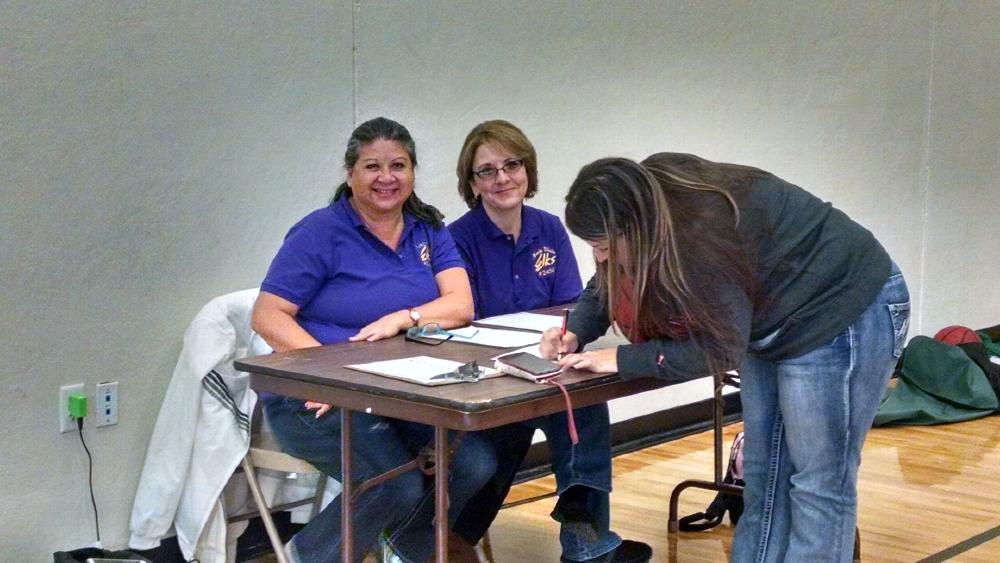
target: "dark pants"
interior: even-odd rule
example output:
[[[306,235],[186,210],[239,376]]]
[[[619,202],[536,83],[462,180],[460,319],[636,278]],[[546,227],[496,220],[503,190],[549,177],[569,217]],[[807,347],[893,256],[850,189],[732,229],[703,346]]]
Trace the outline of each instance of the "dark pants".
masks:
[[[433,518],[434,514],[433,479],[414,469],[366,491],[356,501],[353,514],[355,549],[353,560],[359,562],[365,551],[376,545],[380,533],[386,531],[393,546],[404,561],[426,561],[434,552]],[[317,419],[313,411],[305,409],[302,400],[276,396],[265,400],[265,414],[272,431],[286,453],[307,461],[328,475],[341,481],[341,415],[338,408]],[[352,480],[357,483],[399,466],[413,459],[419,451],[433,440],[433,427],[356,412],[352,416]],[[479,490],[496,470],[490,446],[471,432],[464,437],[449,466],[449,521],[453,521],[473,493]],[[329,504],[294,537],[289,550],[295,561],[333,563],[341,562],[341,504],[339,500]]]
[[[574,447],[568,435],[568,418],[565,412],[476,433],[493,447],[497,461],[497,471],[486,485],[476,493],[451,528],[472,545],[478,543],[496,517],[530,445],[535,430],[540,429],[546,434],[560,498],[552,515],[561,524],[560,539],[565,559],[584,560],[599,556],[616,548],[621,542],[620,537],[610,530],[610,496],[611,486],[610,429],[607,403],[573,410],[580,441]]]

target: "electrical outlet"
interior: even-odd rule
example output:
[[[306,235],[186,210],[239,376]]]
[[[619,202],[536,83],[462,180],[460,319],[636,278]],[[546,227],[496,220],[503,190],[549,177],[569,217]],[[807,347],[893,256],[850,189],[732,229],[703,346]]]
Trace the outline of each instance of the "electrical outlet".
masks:
[[[69,396],[76,393],[85,394],[85,385],[81,383],[61,386],[59,392],[59,401],[58,406],[59,416],[60,432],[63,433],[77,430],[77,422],[69,413]]]
[[[99,427],[117,424],[118,420],[118,382],[103,382],[96,385],[95,402],[95,426]]]

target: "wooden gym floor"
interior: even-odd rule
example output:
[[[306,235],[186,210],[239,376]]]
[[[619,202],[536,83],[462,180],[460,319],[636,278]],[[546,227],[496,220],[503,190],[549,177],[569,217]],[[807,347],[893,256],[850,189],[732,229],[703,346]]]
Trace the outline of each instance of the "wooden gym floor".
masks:
[[[964,423],[927,427],[876,428],[871,431],[865,445],[859,484],[859,524],[862,540],[862,560],[867,562],[950,561],[976,563],[1000,562],[1000,418],[996,415]],[[667,534],[668,502],[673,487],[685,479],[712,479],[712,433],[708,431],[614,458],[613,529],[626,538],[645,541],[654,548],[653,562],[721,562],[729,559],[733,527],[727,521],[712,531]],[[502,510],[490,531],[496,563],[558,562],[558,525],[548,516],[556,500],[551,496]],[[508,502],[545,495],[554,490],[554,477],[548,476],[513,487]],[[689,488],[680,497],[680,516],[704,510],[714,493]],[[736,423],[725,428],[726,457],[729,444],[742,425]]]
[[[876,428],[871,431],[865,445],[859,483],[859,519],[863,561],[879,562],[920,561],[949,561],[995,563],[1000,561],[1000,415],[969,422],[931,427]],[[674,486],[686,479],[712,479],[712,435],[708,431],[614,458],[612,526],[623,537],[644,541],[653,546],[655,562],[719,562],[729,559],[733,528],[727,521],[712,531],[667,534],[669,496]],[[558,526],[549,516],[556,498],[548,498],[502,510],[490,533],[497,563],[555,562],[559,560]],[[680,496],[680,516],[704,510],[715,493],[688,488]],[[515,486],[507,502],[554,491],[554,479],[550,476]],[[725,456],[740,423],[725,427]]]

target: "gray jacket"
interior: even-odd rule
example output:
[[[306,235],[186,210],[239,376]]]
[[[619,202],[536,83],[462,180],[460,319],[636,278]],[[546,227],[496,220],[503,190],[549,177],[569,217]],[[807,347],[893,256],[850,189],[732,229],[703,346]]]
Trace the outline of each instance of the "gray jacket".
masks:
[[[752,302],[745,288],[716,284],[717,301],[739,339],[719,360],[729,369],[735,369],[747,353],[768,361],[795,357],[825,344],[839,334],[870,305],[891,273],[891,258],[871,233],[844,213],[797,186],[767,173],[755,179],[738,201],[742,217],[738,229],[746,255],[753,257],[751,263],[759,293]],[[708,375],[706,356],[696,337],[683,340],[658,339],[619,347],[617,358],[620,375],[625,379],[650,376],[679,381]],[[603,335],[611,323],[596,293],[595,279],[590,279],[569,320],[568,329],[577,335],[582,346]]]

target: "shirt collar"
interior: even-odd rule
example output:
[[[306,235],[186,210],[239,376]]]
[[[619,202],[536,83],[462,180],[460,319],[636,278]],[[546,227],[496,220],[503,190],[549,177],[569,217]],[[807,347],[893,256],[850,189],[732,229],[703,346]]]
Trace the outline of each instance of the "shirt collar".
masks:
[[[483,204],[479,202],[472,212],[479,226],[490,240],[502,239],[506,239],[510,236],[498,228],[485,211]],[[522,217],[521,232],[516,246],[519,248],[528,244],[537,238],[537,233],[526,212],[527,206],[522,204],[521,211]]]

